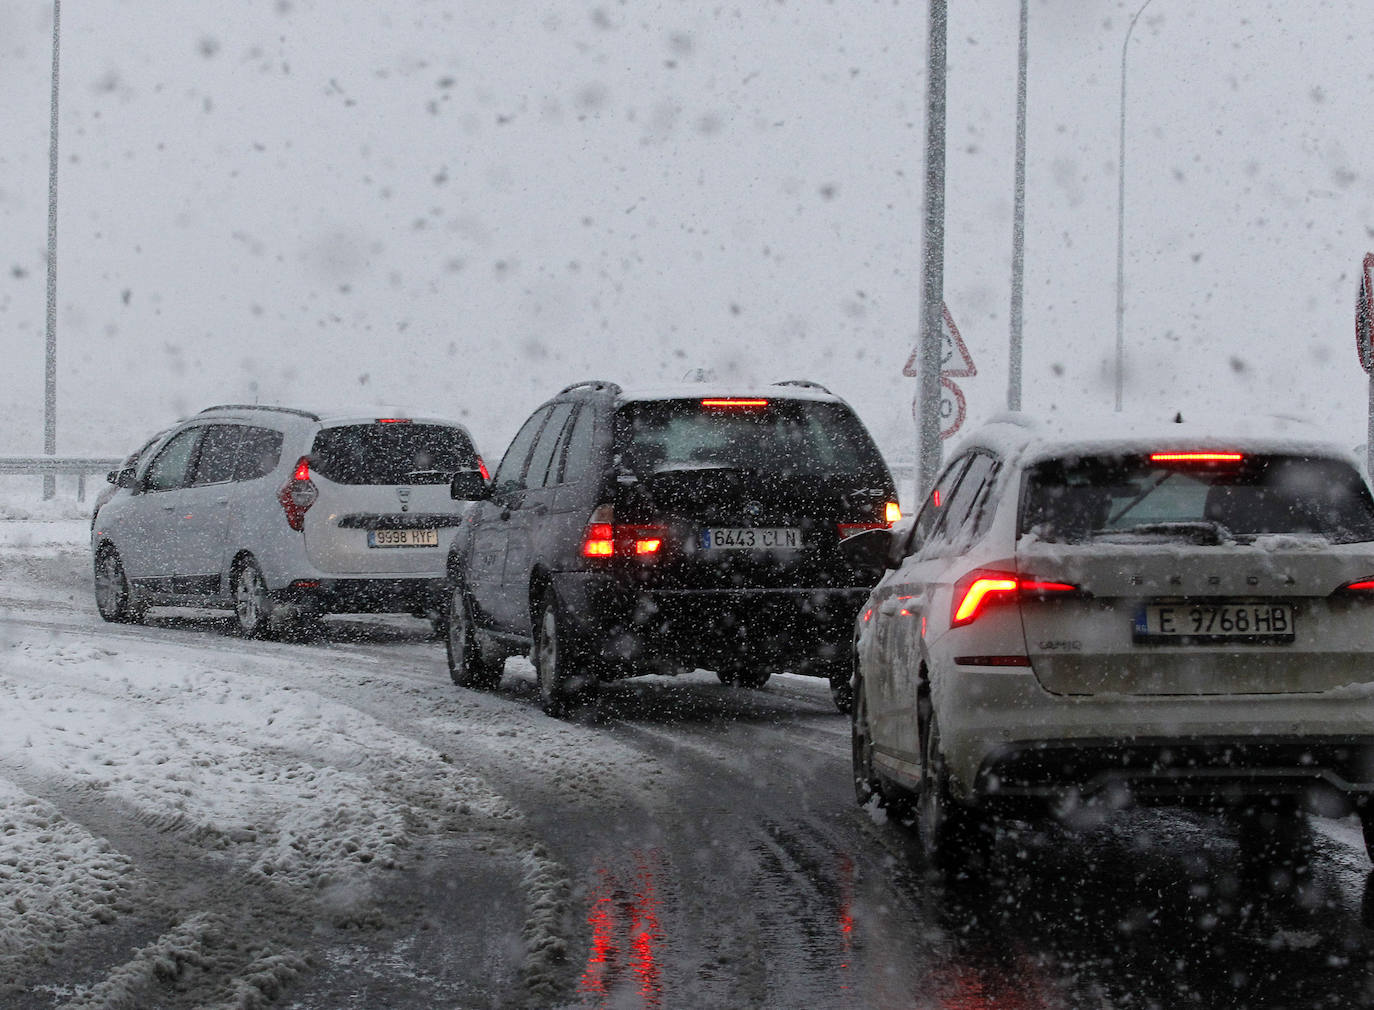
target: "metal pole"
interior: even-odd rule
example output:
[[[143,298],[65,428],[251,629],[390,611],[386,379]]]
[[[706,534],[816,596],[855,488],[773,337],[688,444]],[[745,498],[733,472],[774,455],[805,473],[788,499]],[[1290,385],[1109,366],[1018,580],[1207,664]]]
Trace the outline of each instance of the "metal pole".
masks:
[[[1124,380],[1124,234],[1125,166],[1126,108],[1127,82],[1127,56],[1130,37],[1138,19],[1152,0],[1145,0],[1132,18],[1122,45],[1118,175],[1118,226],[1117,249],[1115,399],[1115,411],[1120,412],[1122,408]]]
[[[49,169],[47,257],[47,291],[46,314],[44,448],[45,455],[54,455],[56,451],[56,363],[57,219],[59,48],[60,0],[54,0]],[[50,474],[44,476],[43,495],[44,500],[54,498],[57,480]]]
[[[1025,201],[1026,116],[1028,45],[1028,0],[1021,0],[1020,15],[1016,117],[1014,200],[1010,322],[1009,371],[1007,405],[1009,410],[1020,411],[1022,404],[1022,341],[1024,273]]]
[[[946,115],[947,13],[946,0],[930,0],[926,150],[925,155],[926,178],[924,198],[922,315],[920,337],[920,401],[918,441],[918,499],[922,498],[933,488],[941,462],[940,423],[939,413],[943,310],[943,275],[945,208],[945,127]]]

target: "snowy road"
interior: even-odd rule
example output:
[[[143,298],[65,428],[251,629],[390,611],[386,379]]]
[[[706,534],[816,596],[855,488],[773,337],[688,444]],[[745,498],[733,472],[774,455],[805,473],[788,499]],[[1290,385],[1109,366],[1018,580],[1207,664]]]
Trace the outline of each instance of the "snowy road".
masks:
[[[3,523],[0,527],[0,1008],[17,1007],[682,1007],[1174,1007],[1374,1005],[1367,864],[1353,820],[1317,822],[1310,875],[1262,882],[1238,872],[1234,837],[1212,818],[1140,811],[1084,834],[1029,834],[1002,839],[994,880],[954,894],[925,873],[908,832],[854,806],[849,782],[848,731],[821,682],[779,677],[760,693],[727,689],[708,675],[610,684],[596,708],[559,723],[539,713],[529,664],[513,660],[497,693],[462,692],[447,680],[441,648],[418,620],[330,621],[304,642],[258,643],[230,638],[224,618],[157,611],[147,628],[103,625],[90,603],[83,523]]]

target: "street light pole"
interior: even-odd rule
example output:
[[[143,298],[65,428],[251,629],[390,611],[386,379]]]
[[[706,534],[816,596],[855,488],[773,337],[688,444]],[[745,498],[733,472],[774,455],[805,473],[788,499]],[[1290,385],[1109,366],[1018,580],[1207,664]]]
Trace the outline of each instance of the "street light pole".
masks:
[[[59,50],[60,0],[53,0],[53,39],[50,122],[47,264],[45,374],[44,451],[48,456],[56,453],[56,316],[56,278],[58,140]],[[47,473],[44,477],[43,496],[45,500],[54,498],[56,483],[54,475]]]
[[[1020,0],[1020,15],[1016,117],[1012,272],[1011,281],[1009,372],[1007,402],[1008,410],[1021,411],[1022,373],[1022,344],[1024,268],[1026,120],[1027,63],[1028,59],[1028,0]]]
[[[1118,182],[1118,226],[1117,249],[1116,313],[1115,409],[1118,413],[1122,410],[1124,375],[1124,221],[1125,175],[1126,102],[1127,88],[1127,56],[1130,37],[1138,19],[1153,0],[1145,0],[1132,18],[1124,39],[1122,49],[1119,137]]]
[[[923,232],[923,277],[919,367],[918,499],[923,499],[934,486],[941,462],[940,425],[940,385],[943,315],[944,232],[945,228],[945,159],[947,32],[947,0],[930,0],[924,209]]]

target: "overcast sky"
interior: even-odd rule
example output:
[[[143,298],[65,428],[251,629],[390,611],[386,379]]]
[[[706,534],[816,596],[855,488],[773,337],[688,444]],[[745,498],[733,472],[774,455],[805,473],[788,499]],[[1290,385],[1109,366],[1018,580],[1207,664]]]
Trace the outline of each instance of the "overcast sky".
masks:
[[[173,418],[214,402],[405,403],[464,418],[493,458],[531,408],[570,380],[598,375],[633,384],[678,380],[690,368],[712,367],[725,379],[815,378],[852,400],[890,454],[907,451],[916,380],[900,375],[918,332],[927,9],[924,0],[758,0],[712,6],[631,0],[593,2],[248,0],[229,6],[182,0],[86,0],[63,7],[59,251],[59,452],[121,452]],[[1190,3],[1152,0],[1130,42],[1127,158],[1127,408],[1275,410],[1308,414],[1349,445],[1364,441],[1367,387],[1352,350],[1358,262],[1374,245],[1373,5],[1361,0]],[[1034,412],[1111,408],[1113,393],[1118,118],[1122,41],[1139,0],[1031,0],[1024,406]],[[962,383],[973,422],[1005,405],[1017,2],[951,0],[947,300],[979,370]],[[7,364],[0,374],[0,452],[41,451],[51,5],[40,0],[0,0],[0,323]]]

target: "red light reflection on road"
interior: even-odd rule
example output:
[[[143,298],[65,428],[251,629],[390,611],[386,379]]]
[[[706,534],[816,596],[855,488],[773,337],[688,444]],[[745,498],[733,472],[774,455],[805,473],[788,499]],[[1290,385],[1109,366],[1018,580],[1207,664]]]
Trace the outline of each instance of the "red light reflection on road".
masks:
[[[606,1006],[613,995],[617,1007],[625,1006],[626,987],[632,985],[644,1008],[662,1007],[663,986],[656,948],[664,939],[659,921],[656,870],[659,854],[636,852],[633,880],[626,882],[605,868],[598,870],[599,882],[593,894],[587,918],[591,933],[588,959],[579,983],[579,991],[596,1006]]]

